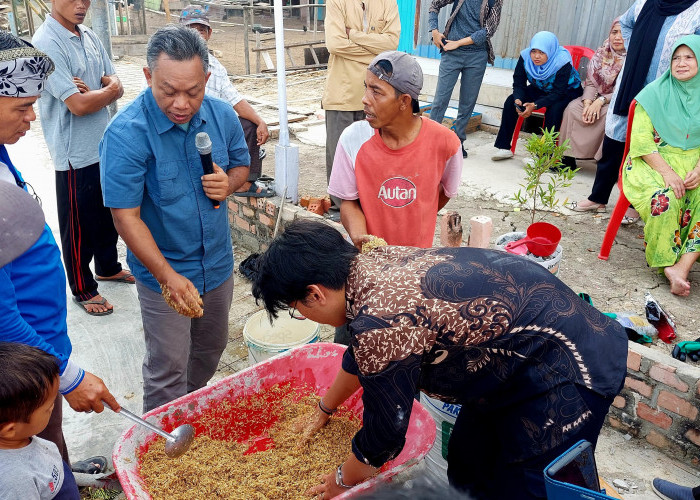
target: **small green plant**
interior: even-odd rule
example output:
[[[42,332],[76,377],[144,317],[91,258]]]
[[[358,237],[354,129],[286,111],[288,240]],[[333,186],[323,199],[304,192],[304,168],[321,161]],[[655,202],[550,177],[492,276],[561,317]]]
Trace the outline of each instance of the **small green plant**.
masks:
[[[552,211],[561,204],[567,203],[567,198],[561,203],[557,193],[560,188],[569,187],[578,169],[572,169],[562,164],[562,159],[569,146],[568,139],[561,144],[556,143],[560,134],[553,129],[542,129],[542,135],[532,134],[525,147],[533,159],[525,165],[525,181],[520,185],[521,189],[510,198],[527,207],[531,214],[531,223],[535,223],[535,218],[537,210]]]

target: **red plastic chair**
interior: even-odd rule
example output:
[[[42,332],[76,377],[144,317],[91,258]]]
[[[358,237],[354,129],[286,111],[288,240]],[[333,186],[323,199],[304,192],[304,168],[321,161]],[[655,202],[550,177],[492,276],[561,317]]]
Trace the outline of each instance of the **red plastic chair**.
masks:
[[[582,58],[586,58],[591,59],[595,53],[592,49],[582,46],[564,46],[570,52],[574,68],[579,69]],[[515,154],[517,142],[522,125],[524,121],[524,118],[518,117],[512,140],[511,152]],[[546,113],[546,107],[541,107],[532,112],[542,116]]]
[[[629,151],[632,126],[637,101],[633,99],[630,105],[628,116],[628,121],[626,135],[625,147],[622,161],[620,166],[618,180],[618,186],[620,194],[612,215],[609,221],[598,258],[602,260],[608,260],[611,249],[623,218],[630,204],[623,191],[623,184],[622,180],[623,170]]]

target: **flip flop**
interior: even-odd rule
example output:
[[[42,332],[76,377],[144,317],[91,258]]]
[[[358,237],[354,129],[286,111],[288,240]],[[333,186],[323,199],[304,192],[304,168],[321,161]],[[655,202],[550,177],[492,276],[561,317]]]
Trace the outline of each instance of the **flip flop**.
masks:
[[[99,474],[104,472],[107,466],[107,459],[103,456],[95,456],[81,461],[75,462],[71,464],[71,471],[73,472],[87,474]]]
[[[107,311],[97,312],[92,312],[87,309],[86,305],[105,305],[107,301],[103,296],[101,300],[95,300],[94,298],[84,301],[80,301],[75,297],[73,297],[73,301],[80,305],[87,314],[94,316],[105,316],[113,313],[114,309],[108,309]]]
[[[622,221],[621,220],[621,225],[630,225],[634,224],[640,220],[640,217],[632,217],[625,215],[624,214]]]
[[[241,192],[234,192],[233,194],[234,196],[249,197],[258,198],[271,197],[275,196],[275,192],[271,189],[267,187],[260,186],[254,182],[253,182],[247,191]]]
[[[117,282],[131,284],[135,284],[134,275],[130,271],[126,271],[117,277],[103,277],[95,275],[95,279],[98,281],[111,282]]]

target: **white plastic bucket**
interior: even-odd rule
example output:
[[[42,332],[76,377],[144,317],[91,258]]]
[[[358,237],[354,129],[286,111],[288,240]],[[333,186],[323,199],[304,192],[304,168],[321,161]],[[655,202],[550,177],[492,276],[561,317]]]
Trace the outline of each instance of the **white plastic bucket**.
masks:
[[[550,256],[545,258],[535,256],[529,252],[522,256],[529,259],[544,267],[556,276],[558,275],[560,262],[563,255],[563,250],[560,244],[558,245],[554,253]],[[497,238],[494,244],[497,250],[505,251],[505,245],[510,242],[520,240],[526,236],[526,232],[510,232],[502,235]]]
[[[278,316],[274,323],[270,323],[268,314],[266,310],[261,310],[251,316],[247,321],[243,329],[243,337],[248,350],[248,361],[250,366],[270,358],[276,355],[298,346],[317,342],[319,341],[320,325],[308,319],[300,320],[292,318],[283,310]]]
[[[449,439],[457,417],[461,409],[461,405],[447,403],[428,396],[422,392],[420,394],[420,402],[433,418],[436,425],[436,438],[432,447],[425,458],[427,468],[432,476],[442,481],[447,482],[447,455]]]

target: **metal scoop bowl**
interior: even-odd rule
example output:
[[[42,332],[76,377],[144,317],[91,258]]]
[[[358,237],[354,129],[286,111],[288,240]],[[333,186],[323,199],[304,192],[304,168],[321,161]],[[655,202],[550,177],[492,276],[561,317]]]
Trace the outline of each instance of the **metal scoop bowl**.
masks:
[[[195,435],[195,430],[191,425],[187,424],[182,425],[176,428],[170,433],[166,432],[141,418],[122,407],[118,413],[138,424],[143,426],[165,438],[165,454],[171,458],[176,458],[184,454],[190,447]]]

